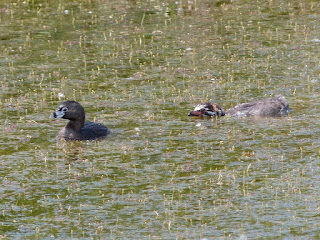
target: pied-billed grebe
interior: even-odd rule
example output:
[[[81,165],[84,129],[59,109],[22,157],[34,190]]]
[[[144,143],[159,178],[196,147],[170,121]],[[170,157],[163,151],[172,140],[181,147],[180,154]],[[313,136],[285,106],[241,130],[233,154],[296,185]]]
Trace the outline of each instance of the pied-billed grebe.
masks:
[[[260,117],[276,117],[287,116],[289,111],[291,110],[287,101],[284,96],[275,96],[277,97],[267,98],[262,100],[258,100],[247,103],[240,104],[235,106],[236,107],[231,108],[224,112],[222,108],[215,104],[209,103],[204,104],[196,106],[196,108],[187,115],[190,116],[222,116],[227,115],[241,117],[259,116]]]
[[[199,117],[205,116],[218,117],[226,115],[222,108],[218,105],[214,103],[207,103],[205,104],[200,104],[196,106],[194,110],[189,113],[188,116],[201,116]]]
[[[60,104],[56,110],[52,115],[51,118],[59,118],[68,119],[69,121],[66,126],[61,129],[58,134],[58,139],[73,140],[95,140],[100,139],[106,136],[110,133],[110,130],[106,127],[100,124],[91,122],[85,122],[85,113],[84,109],[78,102],[74,101],[65,101]]]

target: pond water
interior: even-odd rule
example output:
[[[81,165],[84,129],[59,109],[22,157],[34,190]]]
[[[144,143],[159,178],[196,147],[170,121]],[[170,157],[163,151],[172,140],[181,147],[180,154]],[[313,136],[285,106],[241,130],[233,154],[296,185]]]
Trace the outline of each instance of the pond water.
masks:
[[[258,239],[316,239],[320,237],[320,207],[319,121],[320,29],[320,2],[315,0],[243,1],[230,0],[132,1],[77,0],[69,1],[3,0],[0,4],[0,83],[0,126],[1,130],[0,169],[0,239]],[[242,119],[226,117],[218,119],[187,118],[188,112],[201,102],[214,101],[226,109],[239,103],[284,94],[293,110],[288,118],[262,119]],[[50,120],[49,116],[62,100],[77,100],[85,107],[87,120],[101,122],[113,131],[104,141],[91,142],[59,142],[54,138],[66,121]]]

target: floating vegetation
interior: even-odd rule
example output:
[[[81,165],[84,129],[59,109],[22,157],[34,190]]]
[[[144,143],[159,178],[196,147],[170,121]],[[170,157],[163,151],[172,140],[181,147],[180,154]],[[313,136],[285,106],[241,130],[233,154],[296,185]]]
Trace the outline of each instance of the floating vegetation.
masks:
[[[67,239],[71,238],[110,239],[243,239],[319,238],[318,204],[319,144],[317,129],[319,110],[319,5],[318,1],[186,1],[108,1],[98,0],[50,1],[16,0],[0,2],[1,35],[0,40],[0,112],[1,145],[0,154],[1,183],[0,194],[0,239]],[[216,119],[189,119],[186,114],[199,102],[215,102],[227,109],[238,104],[281,94],[285,96],[293,110],[287,118],[243,119],[228,117]],[[88,119],[104,123],[114,131],[106,140],[97,142],[63,143],[55,139],[56,133],[66,123],[49,120],[49,115],[61,101],[76,100],[85,105]]]

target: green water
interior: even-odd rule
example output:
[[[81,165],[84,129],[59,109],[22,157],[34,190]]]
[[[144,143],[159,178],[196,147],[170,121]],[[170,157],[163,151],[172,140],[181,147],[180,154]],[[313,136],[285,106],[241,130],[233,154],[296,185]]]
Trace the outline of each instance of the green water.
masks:
[[[55,1],[0,1],[0,130],[0,239],[255,239],[316,239],[320,237],[319,138],[319,74],[320,58],[319,2],[310,0],[250,1],[113,1],[93,0]],[[288,118],[272,119],[189,119],[187,115],[199,102],[214,101],[226,109],[240,103],[279,94],[285,95],[293,110]],[[85,107],[87,120],[101,122],[113,131],[104,141],[95,142],[71,143],[58,142],[54,137],[66,121],[53,121],[48,118],[62,100],[78,100]]]

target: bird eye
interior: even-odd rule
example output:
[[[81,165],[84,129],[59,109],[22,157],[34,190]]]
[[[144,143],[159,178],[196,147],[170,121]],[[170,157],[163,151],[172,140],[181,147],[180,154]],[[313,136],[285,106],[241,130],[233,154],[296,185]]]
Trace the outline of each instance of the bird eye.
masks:
[[[61,112],[65,112],[69,110],[68,109],[67,107],[59,107],[57,110]]]

